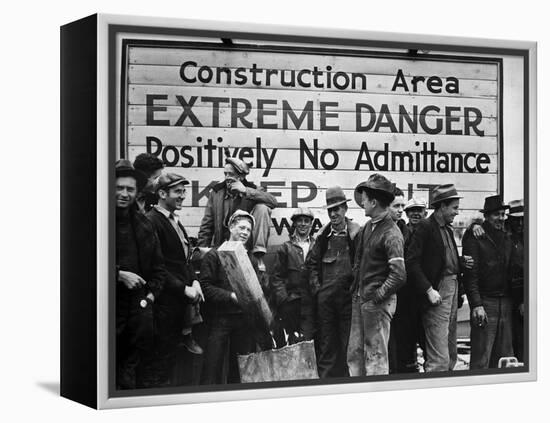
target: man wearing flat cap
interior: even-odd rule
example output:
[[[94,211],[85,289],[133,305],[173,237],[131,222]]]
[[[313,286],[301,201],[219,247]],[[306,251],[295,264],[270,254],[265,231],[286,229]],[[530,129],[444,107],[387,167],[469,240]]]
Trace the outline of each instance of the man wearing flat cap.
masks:
[[[293,230],[288,241],[282,244],[277,250],[273,273],[271,279],[271,288],[277,313],[277,319],[288,335],[288,343],[292,344],[302,340],[312,340],[314,335],[314,310],[309,285],[309,272],[305,265],[305,261],[313,241],[311,233],[314,217],[312,211],[307,208],[298,208],[293,213],[291,218]],[[284,345],[284,340],[276,339],[278,344]]]
[[[406,204],[404,210],[408,220],[407,226],[409,230],[409,237],[411,237],[415,230],[418,223],[427,216],[427,207],[426,203],[423,199],[417,198],[413,196]]]
[[[154,386],[154,379],[150,369],[153,359],[153,317],[152,304],[159,296],[162,291],[166,275],[160,244],[152,224],[136,207],[136,195],[145,186],[147,179],[145,175],[135,170],[129,160],[121,159],[115,163],[116,185],[115,193],[116,215],[116,373],[116,389],[134,389]]]
[[[346,356],[351,318],[351,296],[349,291],[352,280],[352,271],[354,256],[354,239],[360,229],[359,225],[346,217],[349,202],[339,185],[326,189],[326,206],[330,222],[321,229],[306,260],[306,265],[310,272],[309,280],[317,315],[317,330],[318,370],[320,378],[349,376],[349,372],[346,363]]]
[[[361,231],[357,240],[353,283],[351,290],[353,297],[351,330],[347,355],[347,360],[351,376],[385,375],[389,373],[389,361],[388,346],[390,335],[391,321],[396,309],[396,291],[406,283],[406,276],[403,251],[404,245],[403,235],[392,218],[389,207],[395,197],[393,184],[381,174],[372,174],[367,181],[359,184],[355,190],[355,200],[365,211],[365,215],[370,218]]]
[[[453,184],[445,184],[434,187],[431,204],[435,210],[429,218],[419,221],[413,234],[406,255],[406,266],[409,283],[413,284],[419,297],[426,344],[424,368],[426,372],[445,371],[453,370],[457,360],[456,323],[459,294],[459,280],[466,265],[471,266],[470,258],[460,259],[451,224],[458,214],[460,197]]]
[[[256,222],[250,245],[252,253],[256,255],[260,262],[260,267],[264,267],[262,257],[266,253],[269,235],[270,219],[271,210],[277,206],[277,202],[274,196],[257,187],[252,183],[247,181],[246,177],[249,173],[249,165],[237,158],[227,158],[224,170],[225,181],[215,184],[210,193],[198,234],[198,247],[218,247],[229,238],[229,230],[228,219],[238,209],[246,211],[253,215]]]
[[[155,228],[164,258],[167,272],[167,276],[164,288],[154,306],[157,331],[157,358],[160,368],[161,385],[166,386],[177,384],[174,374],[177,347],[179,343],[193,354],[201,354],[202,350],[191,336],[192,326],[201,322],[199,307],[199,303],[204,300],[201,288],[190,263],[190,243],[185,229],[175,212],[182,210],[182,204],[186,196],[186,185],[190,182],[181,175],[174,173],[165,173],[156,178],[153,184],[153,189],[157,196],[157,203],[146,215]]]
[[[465,232],[462,243],[464,254],[472,255],[474,262],[473,268],[465,271],[464,283],[471,311],[471,352],[470,369],[479,369],[496,368],[500,358],[513,356],[512,333],[512,311],[513,307],[511,266],[512,242],[509,235],[505,231],[505,212],[510,206],[503,204],[501,195],[495,195],[486,198],[482,211],[484,218],[482,226],[485,233],[484,237],[476,239],[470,229]]]

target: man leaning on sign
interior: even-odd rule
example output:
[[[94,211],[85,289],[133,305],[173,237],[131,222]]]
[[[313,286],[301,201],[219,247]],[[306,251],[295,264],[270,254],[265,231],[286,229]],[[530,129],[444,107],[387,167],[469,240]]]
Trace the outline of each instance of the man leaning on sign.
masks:
[[[225,180],[215,185],[210,192],[207,205],[201,223],[198,235],[198,247],[218,247],[229,238],[229,227],[228,220],[236,210],[243,210],[249,212],[255,219],[254,231],[252,235],[251,251],[259,261],[260,270],[265,271],[265,267],[262,259],[267,250],[271,210],[278,205],[275,197],[252,183],[247,181],[246,177],[249,173],[249,166],[241,160],[236,158],[227,158],[224,170]]]

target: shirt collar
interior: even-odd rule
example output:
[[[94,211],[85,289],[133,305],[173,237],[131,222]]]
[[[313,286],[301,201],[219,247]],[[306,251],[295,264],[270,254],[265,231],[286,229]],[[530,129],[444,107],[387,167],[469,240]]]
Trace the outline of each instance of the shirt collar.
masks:
[[[343,229],[339,231],[337,231],[331,226],[331,230],[328,236],[329,237],[333,236],[334,235],[346,234],[347,232],[348,225],[347,224],[347,220]]]
[[[298,245],[300,241],[298,237],[294,234],[293,234],[290,239],[292,243]],[[313,239],[311,235],[309,235],[305,242],[307,242],[311,243]]]
[[[434,212],[434,218],[435,220],[441,228],[447,227],[448,228],[452,228],[452,225],[450,224],[445,223],[443,219],[438,213]]]
[[[173,213],[172,213],[166,209],[161,206],[157,204],[157,205],[154,206],[156,210],[160,212],[162,214],[168,219],[170,219],[171,215],[173,215]]]
[[[389,211],[386,211],[375,218],[371,219],[372,225],[375,225],[379,223],[383,220],[389,215]]]

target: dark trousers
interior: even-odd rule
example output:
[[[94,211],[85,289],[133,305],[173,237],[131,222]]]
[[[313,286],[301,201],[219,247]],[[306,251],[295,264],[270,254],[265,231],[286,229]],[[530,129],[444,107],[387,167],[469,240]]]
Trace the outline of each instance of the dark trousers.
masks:
[[[487,315],[488,323],[480,328],[473,320],[470,321],[471,329],[471,360],[470,369],[481,369],[494,368],[498,367],[498,362],[501,357],[509,357],[514,356],[512,342],[512,300],[508,297],[482,297],[483,306]]]
[[[116,309],[116,382],[117,389],[133,389],[150,387],[154,386],[154,379],[152,375],[153,349],[153,312],[150,303],[144,308],[140,307],[140,302],[144,297],[140,291],[124,292],[117,292]]]
[[[521,315],[516,305],[512,314],[513,330],[513,345],[514,355],[520,363],[525,361],[524,352],[524,319]]]
[[[419,371],[417,360],[417,344],[423,345],[421,338],[423,331],[418,298],[412,287],[406,286],[397,292],[397,305],[395,314],[391,323],[390,339],[388,347],[389,349],[389,355],[390,373],[413,373]]]
[[[209,322],[209,331],[204,360],[204,365],[202,375],[202,384],[212,384],[239,383],[240,379],[237,358],[238,354],[243,355],[252,353],[255,349],[255,343],[253,329],[246,318],[244,314],[236,313],[234,314],[222,314],[213,316]],[[223,370],[227,361],[227,372]]]
[[[154,305],[155,331],[155,360],[154,364],[155,376],[157,386],[173,386],[178,384],[175,372],[176,361],[179,352],[177,346],[182,337],[181,332],[182,328],[183,314],[175,310],[171,307],[167,307],[160,305]]]
[[[318,370],[320,378],[349,376],[347,364],[347,349],[349,337],[351,321],[351,295],[346,288],[339,288],[320,290],[317,296],[317,313],[318,331],[317,335],[318,351]]]

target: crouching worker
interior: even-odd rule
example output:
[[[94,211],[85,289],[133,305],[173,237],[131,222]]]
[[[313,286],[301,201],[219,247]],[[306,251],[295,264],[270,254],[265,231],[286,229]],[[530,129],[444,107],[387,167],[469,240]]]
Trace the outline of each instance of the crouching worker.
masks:
[[[265,348],[266,337],[265,328],[260,328],[255,325],[256,319],[251,319],[241,306],[238,297],[232,288],[225,270],[221,264],[217,247],[213,248],[204,257],[202,261],[200,278],[205,299],[205,310],[208,314],[209,332],[205,352],[205,359],[201,383],[206,384],[240,383],[237,355],[249,354],[256,351],[256,344],[260,343]],[[255,221],[251,214],[242,210],[237,210],[229,219],[228,223],[229,231],[229,240],[242,242],[245,247],[253,231]],[[259,275],[257,260],[249,250],[248,256],[257,275]],[[224,364],[228,359],[228,369]],[[264,330],[263,336],[258,335]]]
[[[281,329],[276,338],[277,346],[296,343],[302,340],[312,340],[314,335],[314,312],[313,301],[309,286],[309,273],[305,265],[305,259],[313,242],[310,233],[313,225],[314,215],[308,208],[297,208],[291,217],[294,230],[287,241],[277,250],[273,275],[271,279],[272,296],[274,300],[276,311],[276,317]],[[284,339],[283,328],[289,339]]]

